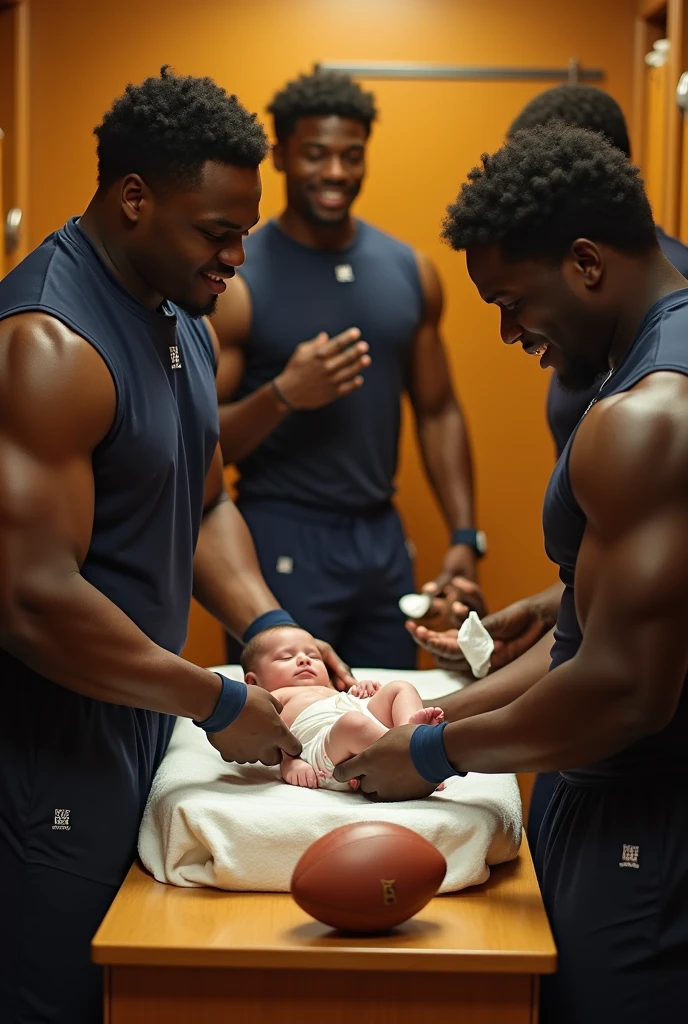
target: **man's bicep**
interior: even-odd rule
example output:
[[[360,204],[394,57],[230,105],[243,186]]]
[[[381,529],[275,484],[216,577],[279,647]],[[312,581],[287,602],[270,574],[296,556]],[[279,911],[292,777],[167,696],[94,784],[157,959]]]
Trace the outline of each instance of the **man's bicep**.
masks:
[[[611,674],[637,688],[640,701],[647,701],[648,713],[663,721],[679,695],[688,666],[688,633],[684,627],[688,613],[688,439],[681,393],[684,382],[678,381],[677,390],[664,393],[677,382],[658,381],[599,410],[579,430],[570,460],[571,481],[588,523],[576,563],[575,587],[578,617],[584,634],[579,658],[588,659],[592,669],[605,664]]]
[[[450,369],[440,330],[443,302],[441,282],[434,266],[429,259],[420,253],[415,253],[424,300],[424,313],[412,344],[408,378],[408,392],[416,414],[429,415],[442,411],[454,398]]]
[[[665,506],[623,531],[614,542],[601,543],[594,530],[588,529],[580,550],[576,568],[577,612],[584,632],[579,656],[595,670],[606,667],[610,678],[618,678],[620,684],[636,688],[639,705],[647,710],[649,717],[662,725],[671,718],[688,670],[688,632],[685,625],[688,620],[688,510]]]
[[[7,326],[0,335],[0,544],[2,548],[3,586],[13,586],[22,577],[49,562],[65,567],[81,565],[88,549],[93,524],[94,484],[91,458],[93,449],[104,437],[114,417],[115,400],[114,383],[101,358],[89,344],[48,319],[23,318],[23,322]]]

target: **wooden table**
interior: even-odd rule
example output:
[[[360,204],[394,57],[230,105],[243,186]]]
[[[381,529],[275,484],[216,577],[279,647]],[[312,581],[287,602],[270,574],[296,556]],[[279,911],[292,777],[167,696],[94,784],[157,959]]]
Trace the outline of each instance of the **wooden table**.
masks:
[[[496,868],[485,885],[432,900],[418,916],[386,937],[360,938],[343,937],[312,920],[285,894],[228,893],[209,889],[180,889],[155,882],[138,864],[133,866],[93,942],[93,959],[106,967],[105,1024],[355,1024],[424,1024],[428,1021],[468,1024],[536,1024],[538,975],[554,972],[557,957],[525,840],[518,860]]]

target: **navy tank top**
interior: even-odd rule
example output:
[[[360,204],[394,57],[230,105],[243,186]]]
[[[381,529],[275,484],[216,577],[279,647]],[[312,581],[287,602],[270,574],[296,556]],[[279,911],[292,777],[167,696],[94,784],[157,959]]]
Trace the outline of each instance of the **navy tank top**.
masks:
[[[569,392],[562,388],[553,372],[550,382],[547,398],[547,419],[550,431],[554,439],[557,458],[560,456],[573,430],[599,389],[599,382],[586,392]],[[658,242],[665,256],[682,275],[688,278],[688,247],[677,239],[667,234],[657,226],[656,231]]]
[[[543,521],[546,550],[549,558],[559,566],[561,580],[565,586],[556,627],[551,666],[555,668],[572,658],[576,653],[583,638],[576,613],[574,581],[577,557],[586,527],[586,519],[573,494],[569,474],[569,456],[577,431],[576,427],[552,473],[544,500]],[[670,294],[653,305],[646,315],[624,360],[600,391],[597,401],[630,389],[646,376],[659,371],[674,371],[688,375],[688,287]],[[579,770],[562,772],[563,776],[572,780],[636,776],[688,770],[688,690],[684,687],[676,714],[667,728],[657,734],[642,739],[616,755]]]
[[[193,557],[202,517],[205,480],[219,436],[213,347],[207,327],[167,303],[155,313],[141,304],[113,277],[75,217],[47,239],[0,282],[0,319],[37,310],[60,320],[94,347],[108,367],[116,392],[116,411],[110,430],[91,456],[96,492],[92,536],[81,574],[125,613],[153,642],[177,654],[185,642],[192,589]],[[154,772],[166,748],[175,719],[155,712],[103,703],[72,692],[38,675],[8,653],[0,650],[4,710],[0,720],[0,802],[22,840],[26,858],[117,885],[135,853],[136,833]],[[69,808],[70,830],[52,826],[54,808]]]
[[[359,327],[363,339],[369,343],[372,365],[365,370],[363,387],[321,409],[292,413],[258,448],[240,463],[239,499],[281,499],[328,509],[366,511],[388,502],[393,494],[398,452],[402,393],[406,390],[411,346],[423,316],[424,299],[413,249],[359,219],[354,240],[346,249],[331,251],[311,248],[293,241],[273,220],[246,241],[246,262],[241,272],[250,292],[253,319],[245,348],[246,368],[236,399],[244,398],[281,372],[299,343],[313,338],[322,330],[333,336],[350,327]]]

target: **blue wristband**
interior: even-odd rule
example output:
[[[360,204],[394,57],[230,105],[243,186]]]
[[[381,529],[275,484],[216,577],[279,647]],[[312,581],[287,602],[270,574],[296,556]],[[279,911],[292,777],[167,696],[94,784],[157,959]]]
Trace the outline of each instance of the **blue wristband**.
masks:
[[[282,609],[275,609],[262,614],[251,623],[243,634],[243,643],[246,644],[257,634],[270,627],[280,625],[298,626],[288,612]]]
[[[448,760],[443,741],[443,731],[449,723],[445,722],[440,725],[418,725],[411,736],[409,751],[414,766],[419,775],[428,782],[438,784],[452,776],[466,776],[466,772],[457,771]]]
[[[221,691],[215,707],[210,716],[202,721],[194,721],[194,724],[208,733],[220,732],[234,721],[243,709],[247,698],[248,688],[245,683],[225,677],[219,673],[214,673],[220,677],[222,685]]]

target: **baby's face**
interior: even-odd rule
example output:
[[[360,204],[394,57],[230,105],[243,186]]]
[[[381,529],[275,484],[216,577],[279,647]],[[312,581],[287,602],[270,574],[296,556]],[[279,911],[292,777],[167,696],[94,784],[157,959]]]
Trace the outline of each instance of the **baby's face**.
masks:
[[[275,631],[266,641],[266,645],[255,666],[254,671],[258,685],[270,692],[284,687],[317,685],[322,686],[331,686],[328,673],[314,639],[309,633],[298,628],[286,628]]]

